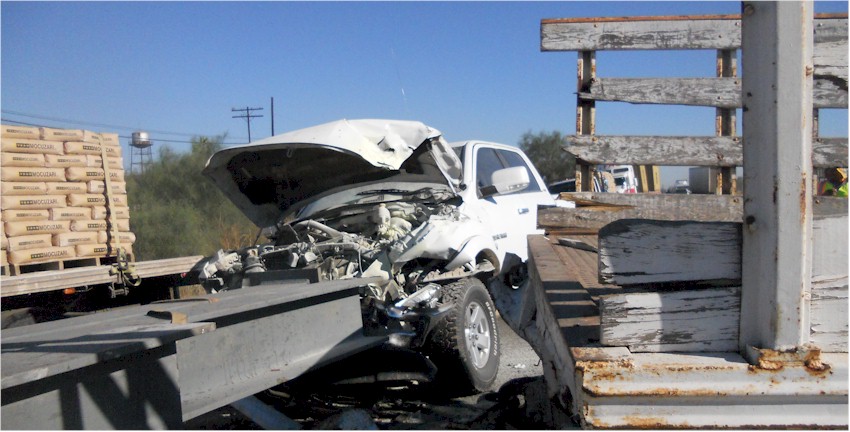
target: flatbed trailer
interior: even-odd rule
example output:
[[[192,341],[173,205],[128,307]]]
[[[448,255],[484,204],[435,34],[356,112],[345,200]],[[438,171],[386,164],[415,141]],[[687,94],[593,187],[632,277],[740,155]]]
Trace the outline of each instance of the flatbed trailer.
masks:
[[[2,405],[0,423],[3,429],[144,429],[182,428],[183,422],[220,407],[240,400],[294,378],[315,367],[384,343],[387,337],[364,335],[358,290],[376,279],[364,278],[315,283],[299,280],[285,282],[272,281],[247,288],[189,299],[162,302],[101,312],[79,317],[4,330],[2,341]]]
[[[112,273],[113,265],[98,265],[83,267],[27,273],[15,276],[8,276],[0,277],[0,297],[5,299],[14,296],[47,292],[72,288],[76,289],[100,285],[119,283],[119,276]],[[190,272],[204,257],[199,255],[183,257],[144,261],[132,263],[139,278],[149,278],[173,275],[179,275]]]

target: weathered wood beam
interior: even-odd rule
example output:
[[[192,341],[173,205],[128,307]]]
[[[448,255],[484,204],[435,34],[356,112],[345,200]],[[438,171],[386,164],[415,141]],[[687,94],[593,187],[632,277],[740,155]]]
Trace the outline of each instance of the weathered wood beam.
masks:
[[[545,229],[582,228],[593,230],[598,230],[610,223],[622,219],[635,219],[713,221],[738,222],[742,220],[743,205],[741,197],[702,195],[589,193],[571,194],[577,199],[586,199],[621,206],[617,211],[596,211],[589,207],[582,207],[574,209],[558,208],[543,208],[538,211],[538,226]]]
[[[588,89],[578,94],[584,99],[590,99],[598,101],[615,101],[639,104],[662,104],[732,108],[740,108],[740,78],[600,78],[593,81]]]
[[[740,21],[734,16],[716,16],[715,19],[700,19],[696,15],[687,20],[659,20],[649,18],[645,21],[632,20],[583,22],[566,20],[541,20],[541,51],[620,50],[649,49],[733,49],[740,46]]]
[[[847,242],[848,232],[848,202],[846,198],[832,197],[818,197],[815,201],[812,241],[813,259],[812,265],[810,342],[821,348],[824,352],[847,352],[848,336],[848,257],[850,253]]]
[[[601,330],[601,344],[605,346],[628,347],[631,352],[720,352],[737,350],[740,309],[740,287],[692,290],[669,292],[633,293],[609,295],[600,298]]]
[[[824,352],[847,352],[848,348],[848,279],[846,275],[842,277],[813,280],[812,287],[810,337],[810,342],[821,348]]]
[[[739,166],[743,163],[740,137],[724,137],[708,136],[702,137],[680,136],[597,136],[591,137],[581,137],[575,136],[567,137],[568,144],[564,149],[593,164],[624,164],[696,166]]]
[[[590,136],[595,135],[595,101],[591,100],[584,100],[578,95],[576,101],[577,105],[576,114],[576,135],[581,136]],[[577,58],[577,88],[579,91],[589,85],[596,77],[596,56],[594,51],[583,51],[578,53]],[[577,177],[576,182],[577,190],[582,191],[593,191],[594,168],[577,158]]]
[[[823,216],[819,217],[815,210],[815,218],[813,222],[812,233],[813,250],[812,275],[813,280],[825,278],[847,277],[848,273],[848,218],[845,205],[845,213],[841,215]],[[847,202],[846,197],[842,201]]]
[[[812,101],[815,108],[848,108],[848,90],[846,65],[844,69],[844,76],[843,80],[834,76],[824,76],[816,75],[823,70],[815,66],[815,78],[813,84],[813,92]]]
[[[743,201],[741,197],[729,196],[664,194],[658,195],[602,193],[581,192],[569,194],[567,199],[582,200],[591,200],[607,204],[606,211],[594,210],[594,207],[580,207],[575,209],[557,208],[540,209],[538,213],[538,227],[550,230],[581,229],[589,231],[597,230],[614,221],[622,219],[684,220],[700,221],[739,222],[743,220]],[[815,233],[830,231],[826,229],[818,231],[823,222],[818,220],[825,217],[844,216],[848,215],[848,202],[846,198],[834,197],[817,197],[814,201],[813,213],[815,217],[814,226]],[[836,248],[841,242],[831,243],[818,242],[821,244],[815,248],[815,264],[821,263],[825,261],[819,254],[822,249],[827,257],[837,257],[840,262],[841,257],[831,252],[827,245],[832,243]],[[835,238],[847,238],[840,234]]]
[[[847,60],[848,44],[848,21],[845,15],[845,18],[821,19],[815,18],[813,61],[815,69],[815,80],[820,75],[824,75],[843,78],[843,85],[846,91],[848,76],[848,64]]]
[[[741,23],[739,15],[715,15],[713,16],[677,16],[605,18],[549,19],[541,20],[541,51],[633,50],[696,49],[741,49]],[[816,16],[814,35],[815,50],[817,55],[818,45],[846,41],[848,36],[847,14],[824,14]]]
[[[820,225],[819,219],[834,217],[846,217],[848,214],[848,199],[843,197],[825,196],[818,196],[813,199],[814,204],[813,209],[813,214],[815,218],[813,225],[814,229],[818,229],[819,223]],[[847,223],[845,221],[845,228],[847,227]],[[847,244],[846,242],[845,242],[845,249]]]
[[[707,136],[702,137],[680,136],[613,136],[597,135],[592,137],[576,136],[567,137],[568,145],[563,149],[592,164],[632,164],[670,166],[743,166],[743,137],[729,137]],[[847,138],[818,138],[813,144],[812,165],[817,168],[848,166],[848,149]]]
[[[714,107],[732,109],[741,108],[741,79],[737,77],[724,77],[720,78],[597,78],[577,94],[582,100],[626,102],[636,104],[659,104]],[[820,77],[815,80],[813,98],[814,108],[842,108],[848,106],[847,83],[835,77]],[[815,69],[816,76],[820,70]]]
[[[813,167],[817,168],[844,167],[848,166],[848,138],[824,137],[819,137],[812,143],[812,159]]]
[[[715,136],[731,136],[733,137],[737,135],[736,126],[737,113],[736,109],[730,108],[715,108]],[[722,78],[737,78],[737,61],[736,50],[718,50],[716,53],[716,76]],[[737,175],[734,167],[720,167],[720,177],[718,183],[717,194],[735,195],[737,192]]]
[[[613,222],[599,230],[599,282],[627,285],[691,281],[736,280],[741,279],[741,223],[723,222],[659,221],[630,219]]]

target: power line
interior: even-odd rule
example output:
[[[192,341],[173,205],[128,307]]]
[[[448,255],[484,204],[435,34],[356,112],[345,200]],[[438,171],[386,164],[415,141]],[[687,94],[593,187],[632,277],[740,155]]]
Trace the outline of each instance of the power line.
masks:
[[[140,129],[137,127],[124,126],[101,123],[84,121],[46,116],[15,111],[14,110],[2,109],[1,112],[6,114],[10,114],[23,117],[67,123],[116,129],[136,130]],[[169,135],[186,136],[190,137],[199,136],[208,136],[205,134],[197,134],[147,129],[146,127],[146,131],[159,134]],[[244,137],[234,137],[234,139],[244,139]]]
[[[247,107],[243,109],[232,108],[231,112],[246,112],[242,115],[232,116],[234,118],[247,118],[248,137],[248,141],[251,142],[251,118],[255,118],[264,117],[261,115],[254,115],[250,112],[254,111],[262,110],[264,108],[253,108]]]

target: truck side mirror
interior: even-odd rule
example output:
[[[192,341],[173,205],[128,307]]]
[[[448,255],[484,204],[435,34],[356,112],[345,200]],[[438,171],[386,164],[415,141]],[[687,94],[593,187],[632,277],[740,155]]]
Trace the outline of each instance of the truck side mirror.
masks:
[[[528,171],[525,167],[511,167],[498,170],[492,173],[491,182],[491,186],[485,187],[481,190],[483,197],[487,197],[499,194],[504,194],[516,192],[526,189],[530,183]]]

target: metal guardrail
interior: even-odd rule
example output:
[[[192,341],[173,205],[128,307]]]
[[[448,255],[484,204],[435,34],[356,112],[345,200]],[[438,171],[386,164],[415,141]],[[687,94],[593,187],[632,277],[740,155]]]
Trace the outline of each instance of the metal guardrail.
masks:
[[[202,297],[192,301],[150,304],[17,328],[3,331],[0,426],[4,429],[116,429],[181,428],[184,421],[292,379],[312,368],[385,342],[385,337],[368,337],[363,334],[358,287],[374,282],[374,278],[336,281],[315,284],[301,283],[264,285]]]

